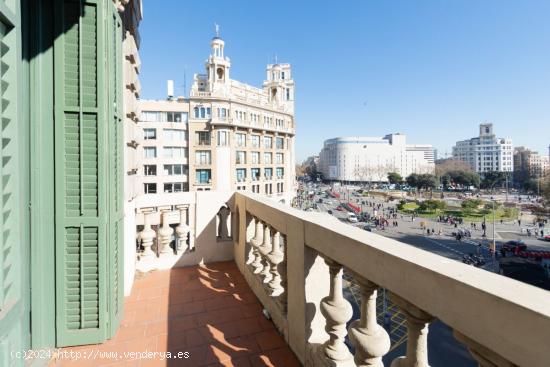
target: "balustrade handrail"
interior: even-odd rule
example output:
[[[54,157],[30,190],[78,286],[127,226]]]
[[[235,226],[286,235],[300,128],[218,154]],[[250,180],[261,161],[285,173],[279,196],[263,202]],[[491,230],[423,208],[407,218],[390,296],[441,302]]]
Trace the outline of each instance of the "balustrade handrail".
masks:
[[[550,292],[512,279],[464,264],[370,232],[342,223],[334,218],[320,213],[303,212],[274,202],[270,199],[249,193],[236,192],[236,202],[245,207],[246,213],[264,222],[276,231],[287,234],[290,228],[303,228],[303,246],[314,250],[325,258],[340,264],[346,269],[375,284],[386,289],[421,310],[439,319],[460,334],[519,366],[545,366],[550,338]],[[293,280],[290,276],[288,281],[289,287]],[[296,263],[288,260],[288,266]],[[288,245],[292,246],[291,238]]]

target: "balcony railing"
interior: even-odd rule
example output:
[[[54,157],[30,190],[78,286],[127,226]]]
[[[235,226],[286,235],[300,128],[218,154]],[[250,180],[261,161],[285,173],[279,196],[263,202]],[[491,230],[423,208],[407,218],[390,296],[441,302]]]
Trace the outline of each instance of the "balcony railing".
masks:
[[[232,203],[235,261],[252,289],[291,348],[305,366],[382,366],[382,358],[391,347],[387,332],[377,323],[376,306],[377,290],[381,287],[389,291],[393,301],[405,313],[408,336],[406,354],[393,362],[392,366],[428,366],[427,336],[430,324],[437,318],[452,329],[456,339],[465,344],[481,366],[547,366],[550,335],[550,297],[547,291],[483,270],[475,268],[345,224],[323,214],[301,212],[256,195],[236,192]],[[343,296],[342,277],[344,270],[354,278],[361,291],[361,317],[345,327],[352,317],[352,307]],[[347,335],[354,348],[353,354],[344,341]]]

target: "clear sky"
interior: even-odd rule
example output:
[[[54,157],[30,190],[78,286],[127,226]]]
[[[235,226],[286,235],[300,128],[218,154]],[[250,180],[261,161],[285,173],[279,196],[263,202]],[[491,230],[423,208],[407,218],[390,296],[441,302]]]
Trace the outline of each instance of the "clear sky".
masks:
[[[203,73],[215,22],[220,24],[221,35],[226,43],[225,53],[232,61],[231,78],[260,87],[265,75],[265,66],[277,54],[279,62],[291,62],[296,86],[297,162],[319,152],[325,139],[353,135],[380,136],[392,132],[405,132],[409,143],[434,145],[442,157],[456,141],[476,136],[480,122],[493,122],[498,137],[511,137],[515,146],[523,145],[547,154],[550,141],[550,0],[405,0],[307,1],[289,0],[269,1],[189,0],[153,1],[143,0],[144,16],[141,26],[142,98],[166,98],[166,79],[175,79],[176,94],[183,95],[184,69],[187,76],[187,89],[191,86],[193,73]]]

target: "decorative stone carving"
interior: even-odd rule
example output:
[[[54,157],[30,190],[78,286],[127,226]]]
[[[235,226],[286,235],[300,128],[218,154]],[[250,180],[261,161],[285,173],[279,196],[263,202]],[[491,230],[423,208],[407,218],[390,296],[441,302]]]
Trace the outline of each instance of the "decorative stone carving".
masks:
[[[429,367],[428,360],[428,355],[427,340],[429,327],[429,323],[433,321],[433,317],[409,302],[391,293],[391,300],[399,306],[406,316],[407,332],[407,349],[406,356],[402,356],[397,358],[392,361],[391,367]]]
[[[352,318],[352,307],[350,303],[344,299],[342,291],[342,281],[343,267],[339,264],[329,258],[325,258],[325,263],[329,266],[330,276],[330,294],[322,299],[320,310],[326,321],[325,330],[329,335],[329,339],[324,344],[324,354],[331,360],[337,362],[342,362],[351,360],[352,356],[344,342],[346,334],[346,323]]]
[[[281,286],[282,280],[279,267],[282,263],[284,259],[284,254],[281,250],[280,245],[280,232],[276,231],[273,236],[272,250],[267,256],[269,260],[270,266],[271,279],[269,283],[269,287],[271,291],[270,295],[273,297],[276,297],[282,294],[284,290]]]
[[[187,208],[184,207],[179,209],[180,215],[180,221],[178,225],[175,229],[176,234],[177,238],[177,252],[184,251],[187,246],[187,239],[189,232],[189,227],[187,224]]]
[[[168,219],[169,212],[163,212],[161,217],[162,219],[162,225],[158,232],[158,239],[160,246],[160,254],[164,256],[171,255],[173,254],[173,249],[169,246],[172,238],[173,229],[169,226]]]
[[[486,347],[480,344],[461,333],[456,330],[453,330],[453,334],[457,340],[466,345],[472,356],[478,363],[480,367],[518,367],[518,366],[508,361],[504,358]]]
[[[355,348],[355,352],[354,361],[358,367],[374,366],[379,367],[383,367],[382,357],[390,350],[390,339],[386,330],[377,323],[376,310],[377,285],[354,273],[353,278],[360,285],[361,301],[361,318],[351,323],[348,329],[349,337]]]
[[[155,256],[155,254],[152,250],[153,241],[156,236],[155,230],[152,230],[150,223],[149,213],[144,213],[144,227],[139,236],[140,236],[144,250],[142,254],[142,258],[151,258]]]
[[[228,227],[228,217],[229,219],[231,213],[230,209],[226,206],[222,206],[219,210],[217,215],[219,223],[218,224],[218,234],[217,236],[218,240],[223,241],[228,240],[230,239]]]

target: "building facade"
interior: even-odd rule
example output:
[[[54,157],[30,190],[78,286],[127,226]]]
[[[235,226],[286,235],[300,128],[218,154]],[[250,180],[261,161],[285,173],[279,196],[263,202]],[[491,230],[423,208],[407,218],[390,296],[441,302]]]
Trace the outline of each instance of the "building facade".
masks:
[[[69,345],[101,343],[115,334],[123,315],[124,283],[124,232],[125,200],[132,200],[134,193],[125,189],[132,179],[124,174],[125,166],[131,171],[131,164],[125,161],[127,132],[135,126],[135,105],[130,104],[139,96],[138,26],[141,19],[141,0],[36,1],[19,0],[0,2],[0,55],[2,90],[2,142],[0,153],[2,160],[2,237],[0,244],[0,366],[36,364],[12,353],[32,349],[41,350]]]
[[[513,149],[512,140],[508,138],[497,138],[493,131],[493,124],[479,124],[479,136],[470,139],[457,142],[453,148],[453,157],[469,164],[473,170],[480,174],[491,171],[506,172],[512,172],[514,167],[513,162]]]
[[[406,136],[402,134],[390,134],[383,137],[345,137],[326,140],[319,156],[319,169],[325,180],[333,180],[355,182],[387,182],[387,175],[391,172],[396,172],[405,177],[413,173],[434,173],[434,155],[432,145],[406,145]]]
[[[261,89],[230,79],[231,60],[225,56],[225,43],[220,37],[214,37],[211,42],[211,52],[205,64],[206,74],[195,74],[190,94],[189,136],[190,140],[189,155],[192,162],[190,169],[190,187],[192,191],[213,190],[245,190],[270,196],[289,204],[293,194],[295,175],[294,138],[295,132],[294,109],[294,82],[289,64],[273,64],[266,67],[266,78]]]
[[[523,172],[532,178],[541,178],[546,176],[550,171],[550,166],[549,157],[545,155],[538,154],[538,152],[532,151],[524,147],[516,147],[514,150],[513,163],[514,161],[514,172]]]
[[[140,100],[141,118],[139,124],[141,131],[138,153],[139,159],[138,176],[140,177],[139,194],[153,194],[185,192],[189,191],[189,143],[188,122],[189,102],[181,97],[176,99],[158,100]]]

